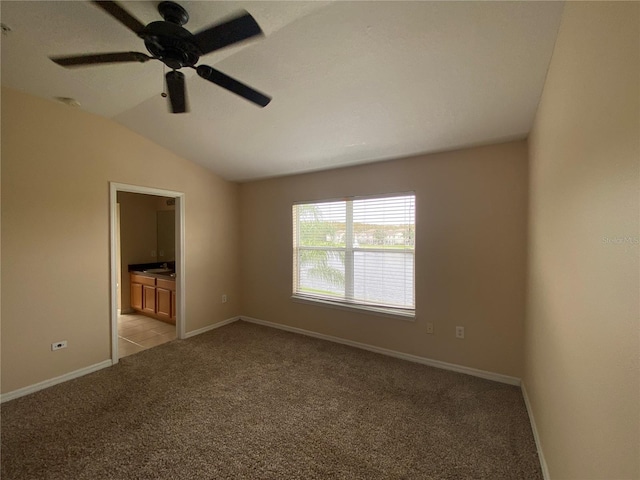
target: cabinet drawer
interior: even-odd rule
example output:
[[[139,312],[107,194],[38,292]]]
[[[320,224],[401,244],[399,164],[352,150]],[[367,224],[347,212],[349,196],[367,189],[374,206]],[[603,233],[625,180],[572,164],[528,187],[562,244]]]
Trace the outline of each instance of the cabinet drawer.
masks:
[[[157,284],[156,282],[157,287],[158,287],[170,290],[175,290],[175,281],[171,280],[167,280],[158,278],[159,279],[156,279]]]
[[[144,275],[131,274],[131,282],[134,283],[139,283],[144,285],[155,286],[155,283],[156,279],[152,277],[142,276]]]

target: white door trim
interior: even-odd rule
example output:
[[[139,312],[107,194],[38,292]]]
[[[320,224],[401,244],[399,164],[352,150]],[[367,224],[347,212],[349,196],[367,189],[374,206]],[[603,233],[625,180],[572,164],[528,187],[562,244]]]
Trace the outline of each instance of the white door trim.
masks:
[[[118,191],[176,198],[176,203],[176,299],[177,303],[176,314],[176,332],[179,339],[185,338],[185,228],[185,193],[154,188],[110,182],[110,293],[111,341],[111,352],[112,364],[118,363],[117,301],[116,250],[118,246],[116,223],[117,195]]]

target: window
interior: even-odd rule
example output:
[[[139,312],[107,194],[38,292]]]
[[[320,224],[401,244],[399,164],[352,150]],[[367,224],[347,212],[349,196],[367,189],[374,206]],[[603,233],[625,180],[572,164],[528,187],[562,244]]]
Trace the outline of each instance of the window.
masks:
[[[412,317],[415,311],[414,275],[415,225],[415,195],[411,193],[376,197],[355,197],[342,200],[297,204],[293,206],[293,292],[294,298],[354,307]]]

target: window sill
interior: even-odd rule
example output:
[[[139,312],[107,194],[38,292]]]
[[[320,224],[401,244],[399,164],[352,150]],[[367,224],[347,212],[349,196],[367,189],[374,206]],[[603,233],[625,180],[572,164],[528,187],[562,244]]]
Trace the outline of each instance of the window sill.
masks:
[[[300,303],[344,310],[356,311],[373,315],[387,317],[395,318],[407,321],[415,321],[415,311],[409,312],[401,312],[397,310],[380,307],[373,307],[323,299],[318,299],[304,296],[292,295],[291,300],[297,303]]]

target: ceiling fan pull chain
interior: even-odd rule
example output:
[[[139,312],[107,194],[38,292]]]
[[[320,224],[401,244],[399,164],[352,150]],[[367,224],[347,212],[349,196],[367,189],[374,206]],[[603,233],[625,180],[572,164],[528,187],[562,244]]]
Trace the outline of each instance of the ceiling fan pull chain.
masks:
[[[162,86],[162,90],[161,97],[163,98],[167,98],[168,95],[166,91],[166,84],[165,79],[166,69],[166,65],[163,64]]]

